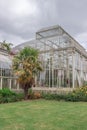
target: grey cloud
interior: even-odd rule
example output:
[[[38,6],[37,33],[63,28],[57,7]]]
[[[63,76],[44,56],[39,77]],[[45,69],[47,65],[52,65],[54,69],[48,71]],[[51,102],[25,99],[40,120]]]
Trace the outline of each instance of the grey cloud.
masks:
[[[60,25],[69,33],[74,37],[77,38],[77,36],[82,34],[85,32],[87,32],[86,27],[87,29],[87,13],[86,15],[87,10],[86,6],[87,4],[87,0],[79,1],[81,0],[72,1],[74,0],[37,0],[25,0],[28,4],[32,3],[31,5],[33,11],[33,4],[35,5],[37,10],[33,13],[29,14],[28,11],[30,10],[25,10],[25,14],[21,15],[13,12],[12,7],[14,7],[14,3],[11,3],[15,0],[0,0],[0,33],[2,33],[0,40],[4,39],[2,38],[7,38],[7,40],[12,40],[13,37],[13,44],[16,40],[18,44],[20,43],[28,40],[35,36],[35,32],[41,28],[45,27],[59,24]],[[19,7],[20,5],[21,0],[18,0],[19,2]],[[14,9],[15,12],[16,8],[16,6]],[[83,40],[80,41],[84,41],[84,38]],[[86,38],[85,40],[87,41]],[[84,45],[83,42],[82,44]],[[17,2],[17,0],[15,1]],[[15,37],[15,41],[14,39]],[[17,37],[17,41],[16,39]],[[30,8],[30,5],[29,6]]]

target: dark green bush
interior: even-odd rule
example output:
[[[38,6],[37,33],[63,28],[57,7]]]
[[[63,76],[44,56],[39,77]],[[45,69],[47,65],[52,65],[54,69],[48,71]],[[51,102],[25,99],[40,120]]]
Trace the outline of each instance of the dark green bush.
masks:
[[[7,88],[2,88],[4,89],[0,90],[0,95],[1,93],[2,97],[6,97],[14,95],[16,95],[16,93]]]
[[[20,93],[18,93],[18,94],[12,91],[7,88],[2,88],[4,89],[0,90],[0,103],[6,103],[19,101],[23,99],[24,99],[24,94]]]
[[[19,93],[16,95],[17,101],[20,101],[24,99],[24,94],[23,93]]]
[[[45,99],[52,100],[56,100],[60,101],[58,100],[71,101],[76,102],[80,101],[84,101],[87,102],[87,86],[83,87],[77,89],[72,92],[65,94],[51,94],[49,93],[45,94],[47,93],[42,93],[42,97]]]
[[[61,101],[59,100],[70,101],[76,102],[79,101],[83,101],[87,102],[87,86],[83,87],[77,89],[72,92],[65,94],[58,94],[44,93],[40,94],[39,92],[34,92],[31,90],[29,90],[29,97],[27,98],[31,99],[35,99],[42,98],[50,100],[56,100]],[[4,103],[13,102],[20,101],[24,99],[24,94],[22,93],[16,93],[6,88],[5,88],[1,90],[0,91],[0,103]]]
[[[42,98],[50,100],[56,100],[60,101],[61,100],[65,100],[66,95],[60,94],[54,94],[46,93],[48,94],[42,93]]]

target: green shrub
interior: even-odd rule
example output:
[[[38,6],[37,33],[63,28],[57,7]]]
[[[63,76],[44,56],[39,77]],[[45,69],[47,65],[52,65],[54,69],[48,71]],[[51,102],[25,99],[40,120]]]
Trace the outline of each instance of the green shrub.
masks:
[[[17,101],[20,101],[24,99],[24,94],[23,93],[19,93],[16,95]]]
[[[2,88],[4,89],[0,90],[0,95],[1,93],[2,97],[6,97],[14,95],[16,95],[16,93],[7,88]]]
[[[34,97],[34,93],[31,88],[30,90],[29,88],[28,95],[28,99],[33,99]]]
[[[56,100],[60,101],[61,100],[65,100],[65,96],[67,95],[61,94],[54,94],[46,93],[48,94],[42,93],[42,98],[50,100]]]
[[[87,81],[84,81],[83,86],[83,87],[87,86]]]
[[[79,88],[73,91],[72,94],[72,95],[75,99],[73,100],[80,101],[87,101],[87,86],[86,86]]]
[[[0,90],[0,103],[6,103],[19,101],[24,99],[24,94],[20,93],[18,93],[18,94],[12,91],[7,88],[2,88],[4,89]]]
[[[71,101],[75,102],[79,101],[83,101],[87,102],[87,86],[83,87],[77,89],[72,92],[65,94],[51,94],[49,93],[45,94],[47,93],[42,93],[42,97],[45,99],[52,100],[56,100],[61,101],[59,100]]]

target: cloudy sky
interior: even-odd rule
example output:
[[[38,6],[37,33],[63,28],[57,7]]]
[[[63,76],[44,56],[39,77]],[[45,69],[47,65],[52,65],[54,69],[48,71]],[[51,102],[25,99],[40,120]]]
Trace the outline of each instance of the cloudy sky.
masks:
[[[7,42],[11,42],[15,45],[17,45],[21,43],[29,40],[35,37],[35,32],[40,29],[44,27],[51,26],[59,24],[60,25],[70,34],[86,48],[87,48],[87,0],[0,0],[0,41],[6,40]]]

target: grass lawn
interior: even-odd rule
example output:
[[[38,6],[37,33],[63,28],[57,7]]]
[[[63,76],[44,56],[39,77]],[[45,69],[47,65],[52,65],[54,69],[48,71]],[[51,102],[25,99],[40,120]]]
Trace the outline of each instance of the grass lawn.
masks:
[[[87,103],[83,102],[62,102],[53,101],[41,100],[35,100],[31,101],[26,101],[14,103],[4,104],[0,104],[0,130],[87,130]]]

